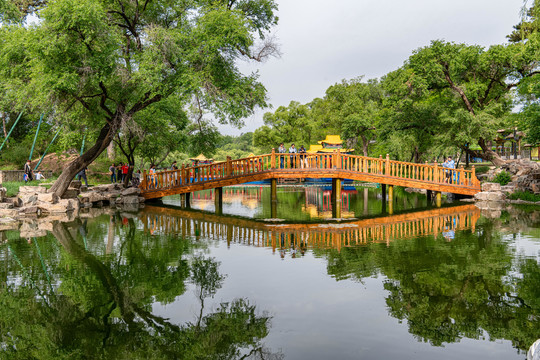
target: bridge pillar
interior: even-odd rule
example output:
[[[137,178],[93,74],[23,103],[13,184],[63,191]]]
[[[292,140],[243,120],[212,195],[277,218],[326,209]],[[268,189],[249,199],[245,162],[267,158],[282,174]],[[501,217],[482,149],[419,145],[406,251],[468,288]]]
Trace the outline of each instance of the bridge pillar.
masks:
[[[388,188],[388,212],[391,216],[393,213],[393,191],[394,187],[393,185],[389,185]]]
[[[185,193],[185,201],[184,199],[185,204],[183,205],[187,208],[190,208],[190,203],[191,193]]]
[[[437,191],[436,194],[436,205],[437,207],[441,207],[442,201],[442,195],[440,191]]]
[[[273,202],[277,202],[277,179],[273,178],[272,180],[271,178],[271,201]]]
[[[342,208],[341,199],[341,179],[334,179],[336,178],[332,179],[332,214],[333,218],[341,218],[341,206]]]
[[[386,188],[386,184],[381,184],[381,190],[382,208],[382,213],[386,213],[387,198],[386,194],[387,196]]]
[[[214,188],[215,213],[220,215],[222,214],[223,206],[223,200],[222,202],[223,196],[223,189],[222,187]]]
[[[427,192],[426,192],[428,204],[429,204],[433,197],[433,191],[431,190],[427,190]]]

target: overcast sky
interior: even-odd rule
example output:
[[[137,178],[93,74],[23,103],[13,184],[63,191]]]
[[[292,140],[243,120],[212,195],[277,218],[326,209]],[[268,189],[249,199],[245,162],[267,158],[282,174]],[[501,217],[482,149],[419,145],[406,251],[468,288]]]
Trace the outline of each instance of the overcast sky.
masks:
[[[274,108],[257,111],[255,115],[245,120],[246,126],[240,129],[220,125],[220,131],[224,134],[238,135],[244,132],[253,131],[263,124],[262,115],[292,101],[306,103],[317,97],[323,97],[327,87],[344,79],[350,79],[363,75],[365,79],[378,78],[400,67],[415,49],[429,45],[431,40],[442,39],[459,43],[476,44],[487,47],[491,45],[505,43],[505,37],[519,21],[523,0],[345,0],[277,0],[279,23],[273,30],[283,56],[277,59],[273,58],[263,64],[241,64],[241,68],[248,72],[258,69],[261,81],[268,91],[269,102]]]

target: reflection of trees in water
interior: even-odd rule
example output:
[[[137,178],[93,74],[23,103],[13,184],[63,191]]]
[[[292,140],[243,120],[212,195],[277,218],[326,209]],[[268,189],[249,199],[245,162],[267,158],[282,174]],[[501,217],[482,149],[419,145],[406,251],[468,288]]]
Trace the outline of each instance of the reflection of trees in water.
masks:
[[[54,226],[54,238],[49,236],[46,262],[57,289],[47,288],[39,261],[31,251],[21,251],[26,244],[21,241],[14,242],[19,260],[8,262],[1,272],[4,279],[20,272],[21,267],[25,268],[29,282],[5,284],[0,291],[0,355],[13,359],[138,359],[257,358],[266,359],[280,357],[262,346],[262,340],[268,333],[270,316],[258,314],[255,307],[243,299],[221,304],[214,312],[203,316],[204,298],[213,295],[223,280],[213,259],[195,258],[191,267],[186,259],[192,253],[192,244],[187,240],[171,236],[149,237],[137,230],[132,220],[124,224],[125,236],[121,237],[120,252],[109,255],[103,260],[85,249],[87,238],[82,241],[72,235],[77,233],[86,234],[86,225],[80,222],[73,228],[57,222]],[[166,304],[184,293],[189,276],[200,290],[201,315],[195,324],[178,325],[152,313],[152,303],[156,300]],[[107,238],[108,229],[101,229],[101,242]]]
[[[422,237],[411,240],[396,241],[389,244],[372,244],[361,247],[325,251],[328,259],[328,272],[339,280],[349,278],[360,280],[381,273],[387,277],[384,287],[389,293],[386,299],[389,313],[397,319],[407,321],[410,332],[422,340],[438,346],[447,343],[459,341],[463,337],[478,339],[485,338],[510,340],[517,349],[525,350],[534,342],[540,333],[540,266],[535,259],[519,259],[516,263],[511,249],[490,220],[478,224],[477,232],[464,231],[456,233],[455,239],[449,242],[431,237]]]

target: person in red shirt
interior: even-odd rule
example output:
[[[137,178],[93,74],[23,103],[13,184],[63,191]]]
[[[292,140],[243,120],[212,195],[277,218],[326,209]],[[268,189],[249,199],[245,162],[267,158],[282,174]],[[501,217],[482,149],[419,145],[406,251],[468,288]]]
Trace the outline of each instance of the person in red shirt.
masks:
[[[126,181],[125,180],[127,177],[129,167],[127,163],[126,163],[121,167],[122,175],[122,181]]]

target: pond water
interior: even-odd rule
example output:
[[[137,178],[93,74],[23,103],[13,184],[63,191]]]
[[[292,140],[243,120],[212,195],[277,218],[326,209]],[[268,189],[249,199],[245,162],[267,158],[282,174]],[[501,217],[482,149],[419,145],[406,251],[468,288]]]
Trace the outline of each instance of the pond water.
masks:
[[[164,198],[164,205],[148,205],[138,213],[93,209],[70,222],[24,223],[20,229],[1,232],[0,358],[7,359],[432,359],[525,359],[526,350],[540,335],[540,208],[511,208],[501,212],[482,213],[472,204],[454,203],[435,208],[420,194],[397,193],[391,216],[381,200],[379,188],[353,188],[342,195],[344,221],[325,221],[331,217],[331,203],[324,187],[280,187],[276,221],[268,221],[272,211],[267,187],[224,188],[223,215],[213,214],[212,191],[196,193],[192,200],[192,209],[178,208],[179,198]],[[40,228],[35,237],[27,230]]]

